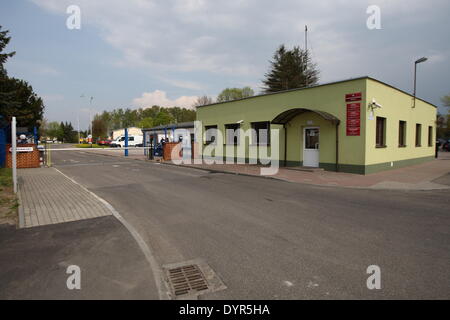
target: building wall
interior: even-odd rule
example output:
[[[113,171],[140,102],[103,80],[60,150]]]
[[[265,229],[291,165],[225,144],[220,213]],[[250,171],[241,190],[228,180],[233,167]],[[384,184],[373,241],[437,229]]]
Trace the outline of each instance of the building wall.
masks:
[[[428,146],[428,126],[433,126],[433,135],[436,131],[435,125],[436,107],[420,100],[416,100],[416,108],[412,109],[412,98],[407,94],[370,78],[360,78],[301,90],[297,90],[197,108],[197,120],[202,122],[203,129],[209,125],[217,125],[225,136],[225,124],[235,123],[242,120],[241,128],[246,130],[251,128],[251,122],[270,121],[282,112],[295,108],[301,108],[325,111],[340,119],[339,132],[339,159],[340,171],[364,174],[421,162],[431,159],[434,154],[434,136],[432,146]],[[310,112],[299,115],[287,124],[287,165],[301,165],[303,158],[303,127],[308,126],[318,126],[320,130],[320,145],[319,166],[329,170],[335,169],[336,146],[335,126],[315,113]],[[361,120],[359,136],[347,136],[346,125],[347,102],[344,95],[361,91]],[[375,148],[376,116],[386,117],[386,148]],[[407,148],[398,148],[398,132],[399,120],[407,120]],[[282,125],[271,125],[271,129],[279,128],[279,153],[275,156],[282,162],[284,158],[284,130]],[[415,147],[415,123],[422,123],[422,147]],[[251,138],[246,140],[246,150],[245,158],[249,159],[259,147],[252,146]],[[370,112],[369,105],[373,98],[382,105],[382,109],[374,109],[373,121],[369,119]],[[226,153],[219,153],[215,156],[224,157]],[[232,146],[227,146],[228,150],[236,148]],[[270,155],[271,147],[267,147]]]
[[[366,173],[375,172],[381,170],[394,168],[426,161],[434,158],[435,151],[436,117],[437,110],[434,106],[416,98],[416,105],[413,109],[413,98],[406,94],[376,81],[368,79],[366,113],[365,121],[367,127],[366,142]],[[377,116],[386,118],[386,148],[376,148],[376,118]],[[399,147],[398,143],[399,133],[399,120],[406,121],[406,147]],[[416,123],[422,124],[421,141],[421,147],[415,147],[415,139]],[[368,106],[371,101],[374,97],[376,102],[381,104],[382,108],[376,108],[373,112],[373,120],[368,119],[370,112]],[[428,146],[428,126],[432,126],[433,130],[432,145]]]
[[[345,93],[362,92],[363,100],[365,96],[366,79],[359,79],[311,88],[263,96],[197,108],[197,120],[202,121],[203,128],[209,125],[217,125],[219,130],[225,133],[225,124],[231,124],[243,119],[242,129],[246,130],[251,128],[251,122],[264,121],[270,121],[284,111],[295,108],[302,108],[313,109],[327,112],[342,120],[339,127],[340,141],[340,162],[349,165],[364,165],[365,133],[362,123],[361,136],[353,137],[346,137],[345,121],[346,113]],[[330,123],[314,113],[305,113],[292,120],[287,126],[288,138],[288,150],[287,157],[288,163],[295,164],[301,161],[302,142],[301,138],[303,134],[297,126],[306,125],[308,120],[312,120],[314,125],[318,124],[321,128],[320,149],[320,163],[335,163],[335,129]],[[280,128],[280,141],[278,159],[284,161],[284,133],[282,125],[272,125],[271,128]],[[251,145],[251,141],[246,140],[246,158],[249,158],[249,151],[259,148]],[[217,156],[223,156],[223,152]]]

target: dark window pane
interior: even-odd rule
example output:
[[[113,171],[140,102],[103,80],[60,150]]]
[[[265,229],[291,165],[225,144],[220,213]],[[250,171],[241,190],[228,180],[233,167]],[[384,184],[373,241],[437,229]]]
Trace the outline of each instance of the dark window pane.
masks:
[[[212,125],[214,126],[205,126],[206,143],[208,144],[213,143],[215,142],[217,134],[217,125]]]
[[[319,129],[315,128],[309,128],[305,129],[305,149],[319,149]]]
[[[416,147],[420,147],[421,145],[421,124],[416,124],[416,144],[415,142]]]
[[[376,146],[380,147],[385,146],[385,121],[386,119],[382,117],[377,117],[376,120]]]
[[[399,121],[399,146],[403,147],[406,146],[406,122],[404,121]]]
[[[240,125],[238,124],[227,124],[225,125],[226,139],[226,144],[231,145],[238,145],[239,143],[240,132],[239,131]]]
[[[252,131],[252,142],[253,144],[262,145],[269,145],[270,143],[270,122],[264,121],[266,122],[257,122],[251,123]]]
[[[428,128],[428,146],[433,146],[433,128],[434,127],[430,126]]]

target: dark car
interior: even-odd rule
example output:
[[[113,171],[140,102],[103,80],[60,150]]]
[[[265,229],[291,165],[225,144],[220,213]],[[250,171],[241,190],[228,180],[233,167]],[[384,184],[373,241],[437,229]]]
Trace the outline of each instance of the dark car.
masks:
[[[442,150],[445,151],[450,152],[450,140],[447,140],[442,146]]]
[[[154,151],[154,155],[157,156],[163,156],[163,145],[161,143],[157,143],[159,144],[156,144]]]

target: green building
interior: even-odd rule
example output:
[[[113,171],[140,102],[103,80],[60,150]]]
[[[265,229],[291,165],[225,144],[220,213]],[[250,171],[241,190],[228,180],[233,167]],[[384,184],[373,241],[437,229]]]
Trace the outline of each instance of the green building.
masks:
[[[435,150],[435,136],[436,106],[380,81],[369,77],[362,77],[353,79],[252,97],[228,102],[218,103],[197,107],[197,120],[201,122],[202,130],[215,129],[223,133],[223,147],[216,151],[215,156],[224,158],[231,153],[247,162],[255,161],[254,155],[262,149],[273,159],[278,159],[281,166],[297,166],[320,167],[326,170],[365,174],[424,162],[434,158]],[[256,134],[244,137],[226,135],[236,129],[255,129]],[[273,141],[259,129],[279,129],[277,141]],[[214,139],[205,134],[201,144],[204,149]],[[237,147],[245,143],[245,155],[237,155]],[[278,142],[277,148],[272,147]]]

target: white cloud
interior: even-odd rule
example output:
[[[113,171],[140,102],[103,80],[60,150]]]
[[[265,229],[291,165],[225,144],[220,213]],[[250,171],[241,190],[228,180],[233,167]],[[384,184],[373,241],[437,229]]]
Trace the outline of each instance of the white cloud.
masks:
[[[82,29],[99,30],[100,37],[120,54],[114,65],[129,69],[144,70],[154,78],[172,86],[195,91],[197,95],[203,94],[204,86],[219,91],[225,86],[234,86],[239,83],[255,83],[261,81],[277,46],[284,43],[290,47],[294,45],[303,45],[305,23],[309,28],[309,49],[321,72],[321,82],[365,75],[375,76],[393,84],[401,83],[405,86],[410,84],[409,74],[404,76],[410,69],[410,61],[417,57],[427,54],[424,49],[434,50],[436,64],[443,65],[448,58],[440,53],[448,51],[448,43],[432,39],[444,39],[449,25],[446,13],[449,8],[448,0],[435,0],[432,5],[425,1],[397,0],[362,1],[358,0],[309,1],[291,0],[274,1],[270,0],[232,0],[224,1],[202,0],[175,0],[167,1],[145,0],[77,0],[82,16]],[[45,10],[64,16],[68,5],[73,4],[73,0],[31,0]],[[366,26],[367,6],[375,3],[381,7],[382,30],[369,31]],[[155,91],[149,94],[156,98]],[[162,101],[172,101],[166,97]]]
[[[161,77],[160,80],[171,85],[175,87],[193,90],[204,90],[205,86],[197,82],[191,81],[176,80],[165,77]]]
[[[154,105],[165,107],[175,107],[175,106],[188,108],[192,108],[192,106],[198,97],[196,96],[182,96],[174,100],[169,99],[164,91],[156,90],[152,92],[144,92],[141,97],[133,99],[133,104],[139,107],[150,107]]]

